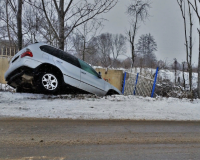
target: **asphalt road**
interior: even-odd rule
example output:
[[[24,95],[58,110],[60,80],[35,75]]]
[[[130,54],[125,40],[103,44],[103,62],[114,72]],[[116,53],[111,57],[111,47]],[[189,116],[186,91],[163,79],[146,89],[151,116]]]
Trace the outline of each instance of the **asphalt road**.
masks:
[[[26,160],[31,159],[31,160],[40,159],[71,159],[69,160],[84,159],[86,160],[91,159],[113,160],[130,159],[145,159],[149,160],[164,159],[191,160],[195,159],[200,160],[200,122],[186,122],[142,121],[84,121],[62,120],[34,119],[0,119],[0,159],[22,159]]]

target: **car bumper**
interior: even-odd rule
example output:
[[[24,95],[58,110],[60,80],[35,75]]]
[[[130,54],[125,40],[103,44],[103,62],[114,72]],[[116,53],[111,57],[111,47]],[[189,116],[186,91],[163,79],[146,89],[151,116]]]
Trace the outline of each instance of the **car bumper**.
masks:
[[[40,65],[41,63],[42,62],[38,62],[38,61],[27,58],[21,59],[20,57],[19,60],[15,61],[17,62],[12,63],[11,62],[8,70],[7,70],[4,76],[4,77],[7,82],[11,74],[14,74],[12,73],[20,69],[21,68],[27,68],[25,67],[32,69],[33,69]]]
[[[26,66],[21,66],[23,67],[20,67],[15,70],[9,74],[6,78],[7,83],[14,88],[15,88],[25,82],[23,81],[26,81],[27,82],[32,80],[35,74],[35,69],[30,68]]]

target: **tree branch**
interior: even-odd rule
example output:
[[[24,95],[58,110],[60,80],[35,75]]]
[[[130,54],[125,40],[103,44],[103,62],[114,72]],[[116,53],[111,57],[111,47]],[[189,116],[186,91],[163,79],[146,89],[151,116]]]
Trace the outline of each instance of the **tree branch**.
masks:
[[[195,1],[195,7],[189,0],[189,4],[190,4],[197,15],[197,16],[200,20],[200,16],[198,12],[198,8],[197,5],[196,0]],[[200,1],[200,0],[199,0],[199,1]]]
[[[57,11],[59,14],[59,8],[56,1],[57,0],[53,0],[54,3]]]
[[[64,16],[66,14],[70,7],[73,1],[74,0],[70,0],[70,1],[65,11],[64,12]]]
[[[43,12],[44,10],[45,16],[50,26],[55,34],[56,37],[59,41],[59,37],[57,33],[52,25],[52,24],[49,19],[44,5],[44,0],[42,0]]]

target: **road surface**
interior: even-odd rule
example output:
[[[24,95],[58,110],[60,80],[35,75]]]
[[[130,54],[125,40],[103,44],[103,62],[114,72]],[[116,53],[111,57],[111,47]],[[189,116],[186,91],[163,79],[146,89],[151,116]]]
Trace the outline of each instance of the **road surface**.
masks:
[[[186,160],[200,159],[200,122],[178,122],[156,121],[107,121],[103,120],[97,121],[87,121],[83,120],[76,121],[72,120],[44,119],[12,119],[6,118],[4,119],[0,119],[0,159],[14,159],[12,160],[22,159],[26,160],[29,159],[33,160],[38,159],[68,159],[72,160],[81,159],[85,160],[92,159],[96,160],[100,159],[104,160],[139,159],[146,159],[150,160],[161,159],[177,159],[181,160],[188,159]]]

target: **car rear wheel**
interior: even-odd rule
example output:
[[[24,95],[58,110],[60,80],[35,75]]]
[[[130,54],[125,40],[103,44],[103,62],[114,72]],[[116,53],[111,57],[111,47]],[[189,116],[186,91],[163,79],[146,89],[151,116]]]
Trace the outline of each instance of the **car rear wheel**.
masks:
[[[37,82],[37,88],[39,92],[50,94],[56,94],[58,92],[60,83],[58,76],[56,74],[52,73],[48,72],[50,73],[41,73],[38,78],[36,84]]]

